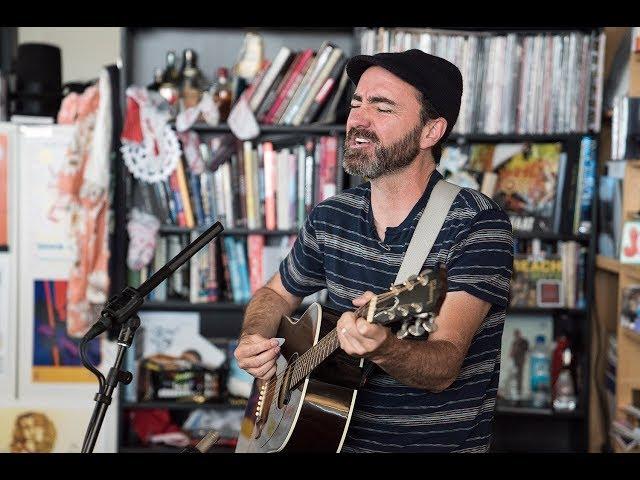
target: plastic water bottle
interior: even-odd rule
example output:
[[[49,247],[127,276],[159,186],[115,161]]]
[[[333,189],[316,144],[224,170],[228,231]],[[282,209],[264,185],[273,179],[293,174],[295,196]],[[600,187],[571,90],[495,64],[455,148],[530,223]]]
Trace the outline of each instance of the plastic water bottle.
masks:
[[[532,401],[533,407],[538,408],[543,408],[548,406],[550,402],[550,361],[548,349],[545,343],[545,337],[541,335],[536,337],[536,344],[531,355],[530,362]]]

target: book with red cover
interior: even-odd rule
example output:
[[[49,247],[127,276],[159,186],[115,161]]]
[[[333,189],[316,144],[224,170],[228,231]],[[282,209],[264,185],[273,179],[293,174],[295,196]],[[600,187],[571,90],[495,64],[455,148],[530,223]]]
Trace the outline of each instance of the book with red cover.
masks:
[[[298,66],[298,70],[290,79],[290,84],[283,89],[281,98],[277,99],[272,108],[265,119],[266,122],[270,124],[275,124],[279,123],[290,102],[291,101],[305,76],[308,70],[314,62],[315,54],[311,49],[309,54],[305,51],[305,55]]]
[[[262,261],[265,239],[263,235],[248,235],[247,240],[247,248],[249,267],[250,290],[252,295],[260,288],[262,287],[264,283],[262,267]]]
[[[303,52],[294,53],[294,52],[289,61],[281,71],[277,77],[262,103],[256,113],[256,118],[260,123],[264,123],[266,115],[271,109],[275,101],[278,97],[291,76],[293,75],[297,65],[302,57]]]

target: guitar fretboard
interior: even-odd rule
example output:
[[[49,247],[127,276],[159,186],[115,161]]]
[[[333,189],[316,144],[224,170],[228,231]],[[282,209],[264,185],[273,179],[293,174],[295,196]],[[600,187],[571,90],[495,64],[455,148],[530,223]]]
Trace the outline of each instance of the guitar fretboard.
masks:
[[[298,358],[294,364],[291,379],[290,386],[294,387],[328,357],[339,348],[338,331],[334,328],[315,345]],[[355,310],[356,318],[365,315],[369,307],[369,303]]]

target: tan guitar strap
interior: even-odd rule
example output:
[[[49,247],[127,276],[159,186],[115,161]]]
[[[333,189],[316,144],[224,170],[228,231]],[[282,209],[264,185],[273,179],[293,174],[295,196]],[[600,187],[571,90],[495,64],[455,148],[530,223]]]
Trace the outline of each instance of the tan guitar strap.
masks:
[[[419,274],[425,262],[445,221],[447,215],[461,187],[440,179],[432,190],[429,199],[417,224],[413,235],[404,256],[394,284],[403,283],[409,276]],[[365,360],[360,386],[364,385],[375,364]]]
[[[418,222],[413,235],[404,256],[394,284],[402,283],[410,276],[420,273],[425,262],[444,223],[446,217],[461,187],[440,179],[432,191],[428,201]]]

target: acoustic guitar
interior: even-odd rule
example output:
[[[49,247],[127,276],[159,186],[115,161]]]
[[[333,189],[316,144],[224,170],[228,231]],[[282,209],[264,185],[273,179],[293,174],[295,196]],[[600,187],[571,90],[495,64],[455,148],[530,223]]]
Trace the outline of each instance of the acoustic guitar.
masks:
[[[235,452],[269,453],[274,452],[340,452],[346,436],[358,389],[363,379],[363,359],[348,356],[339,346],[336,324],[342,313],[313,302],[299,318],[282,317],[277,336],[285,339],[276,362],[277,373],[267,381],[255,379],[242,422]],[[427,270],[412,276],[403,283],[391,286],[389,291],[375,296],[365,305],[355,310],[356,315],[376,324],[394,326],[398,338],[424,339],[435,330],[434,319],[438,314],[446,293],[446,271],[442,268],[438,270]]]

